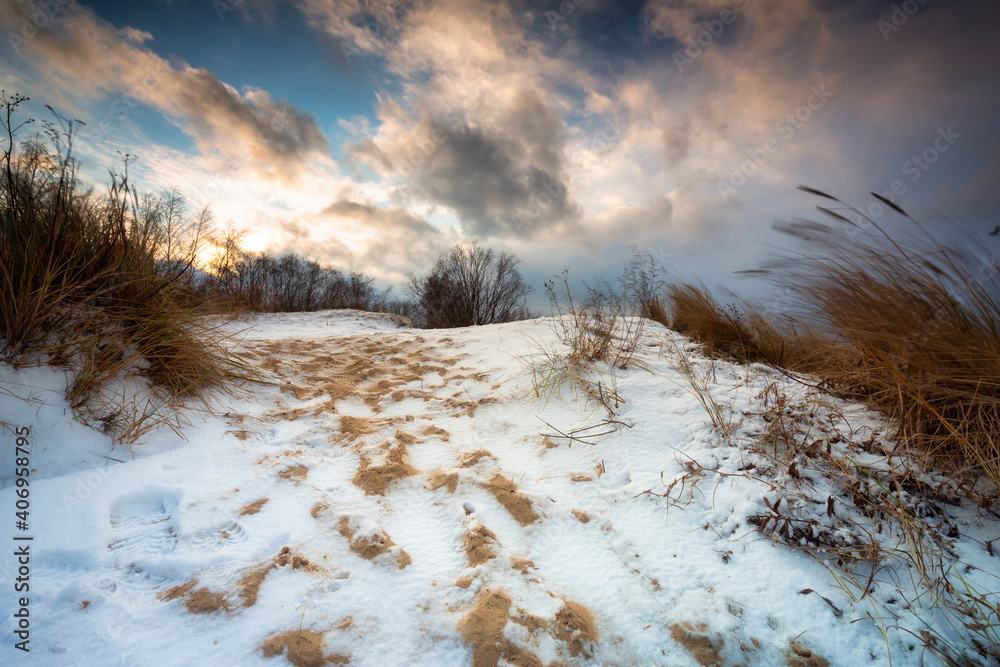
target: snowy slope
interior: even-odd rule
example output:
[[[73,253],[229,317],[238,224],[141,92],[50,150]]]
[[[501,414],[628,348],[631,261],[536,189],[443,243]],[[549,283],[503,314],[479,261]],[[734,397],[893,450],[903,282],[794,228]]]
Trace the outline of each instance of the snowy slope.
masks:
[[[0,368],[0,421],[10,428],[31,427],[31,653],[14,650],[16,560],[10,556],[14,524],[14,437],[4,429],[2,488],[2,664],[59,665],[412,665],[712,665],[888,665],[886,639],[869,619],[869,602],[853,603],[819,561],[764,538],[747,519],[767,512],[768,483],[750,475],[744,450],[720,437],[679,369],[675,346],[685,341],[657,324],[647,324],[638,357],[646,367],[613,372],[617,393],[624,399],[614,431],[582,442],[558,436],[603,421],[608,414],[567,387],[558,395],[537,399],[528,366],[542,348],[558,347],[551,319],[440,332],[399,329],[389,320],[355,312],[258,317],[241,336],[240,353],[270,374],[271,386],[252,386],[211,415],[191,415],[184,442],[163,428],[130,452],[74,420],[62,396],[67,378],[61,370]],[[733,444],[750,441],[759,428],[760,394],[771,383],[802,392],[768,369],[717,364],[711,389],[738,418]],[[888,635],[893,665],[934,664],[910,634],[898,630]],[[988,572],[996,561],[971,537],[955,544],[965,560]],[[854,406],[843,406],[858,431],[878,429],[873,416]],[[895,624],[919,633],[922,622],[902,608]],[[995,523],[970,528],[981,541],[997,535]]]

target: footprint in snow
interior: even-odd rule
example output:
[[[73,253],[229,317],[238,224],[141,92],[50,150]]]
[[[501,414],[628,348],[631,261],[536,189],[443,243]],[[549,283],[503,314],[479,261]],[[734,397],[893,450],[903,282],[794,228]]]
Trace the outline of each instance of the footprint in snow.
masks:
[[[216,526],[195,532],[191,538],[191,543],[194,548],[201,551],[217,551],[228,545],[244,542],[249,538],[240,524],[234,521],[229,521]]]
[[[110,513],[110,523],[115,536],[108,545],[111,550],[131,557],[172,553],[177,543],[177,534],[171,519],[179,501],[177,494],[151,491],[121,498],[113,506]]]

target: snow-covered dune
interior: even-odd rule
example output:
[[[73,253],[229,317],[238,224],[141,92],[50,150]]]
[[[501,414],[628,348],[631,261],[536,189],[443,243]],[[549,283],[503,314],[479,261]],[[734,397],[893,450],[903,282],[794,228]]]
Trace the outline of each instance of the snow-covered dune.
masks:
[[[677,348],[691,348],[679,335],[647,322],[633,368],[605,372],[623,402],[613,416],[568,386],[537,398],[529,365],[560,345],[550,319],[438,332],[398,328],[398,322],[368,314],[327,312],[263,317],[227,325],[240,333],[239,354],[266,372],[272,384],[248,386],[244,395],[225,399],[214,415],[187,413],[186,442],[162,427],[130,452],[76,421],[63,396],[68,376],[60,370],[0,367],[2,440],[3,638],[0,663],[34,665],[373,665],[888,665],[887,639],[865,615],[874,609],[866,599],[855,604],[818,560],[764,538],[749,518],[769,514],[771,481],[788,471],[766,471],[746,451],[762,429],[762,393],[771,384],[796,397],[806,390],[767,368],[710,362],[691,352],[694,364],[733,419],[732,437],[721,437],[678,365]],[[15,529],[15,440],[12,429],[30,427],[30,528]],[[894,665],[917,665],[932,659],[908,632],[892,631],[888,639]],[[30,593],[14,592],[18,568],[12,537],[30,535]],[[868,437],[885,429],[860,407],[837,404],[853,431]],[[30,596],[30,654],[15,649],[18,599]],[[988,571],[995,560],[971,538],[953,545],[965,560]],[[897,625],[919,634],[922,624],[899,604]],[[897,588],[876,584],[871,595],[890,607]],[[988,539],[996,524],[970,528]],[[907,573],[881,573],[879,580],[908,579]]]

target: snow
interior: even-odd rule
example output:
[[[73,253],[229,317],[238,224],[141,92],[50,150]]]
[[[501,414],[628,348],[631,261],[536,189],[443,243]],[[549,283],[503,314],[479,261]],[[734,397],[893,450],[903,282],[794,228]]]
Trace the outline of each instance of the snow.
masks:
[[[6,665],[282,665],[287,657],[264,657],[263,643],[283,633],[317,632],[323,657],[356,665],[543,664],[641,665],[810,665],[805,648],[833,665],[890,664],[915,665],[934,660],[907,631],[891,631],[886,639],[868,617],[870,601],[853,602],[819,560],[771,541],[747,521],[774,501],[761,461],[742,447],[760,431],[761,393],[770,384],[801,398],[805,389],[763,366],[734,366],[701,358],[681,336],[647,322],[634,367],[605,370],[622,399],[614,432],[577,442],[558,435],[600,423],[610,415],[568,386],[539,400],[529,364],[560,345],[552,319],[454,330],[425,331],[401,328],[392,319],[354,311],[262,316],[225,324],[249,361],[265,369],[273,383],[248,387],[242,395],[221,399],[213,414],[192,413],[182,439],[161,427],[131,449],[113,446],[105,434],[76,422],[65,398],[68,373],[50,368],[0,368],[0,420],[3,424],[1,605],[4,613],[0,662]],[[31,654],[14,649],[17,566],[13,553],[15,450],[12,428],[31,427]],[[980,543],[997,535],[997,526],[956,508],[969,530],[953,547],[973,568],[969,580],[989,588],[995,564]],[[735,418],[731,441],[715,430],[679,368],[678,350],[685,350],[715,396]],[[855,433],[885,431],[875,414],[838,402]],[[931,611],[900,608],[892,624],[919,634]],[[295,664],[314,664],[301,644],[285,650]],[[886,605],[896,587],[876,583],[878,600]],[[884,573],[910,593],[909,573]]]

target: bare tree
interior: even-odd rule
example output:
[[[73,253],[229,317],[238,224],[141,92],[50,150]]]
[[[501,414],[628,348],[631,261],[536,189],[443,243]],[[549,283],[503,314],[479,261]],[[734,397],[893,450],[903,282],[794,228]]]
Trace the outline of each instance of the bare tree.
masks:
[[[528,311],[523,299],[531,292],[517,268],[518,260],[508,252],[497,254],[491,249],[480,247],[476,241],[468,244],[457,244],[439,257],[429,274],[423,277],[411,276],[407,289],[419,306],[423,325],[429,328],[461,327],[513,321],[527,317]]]

